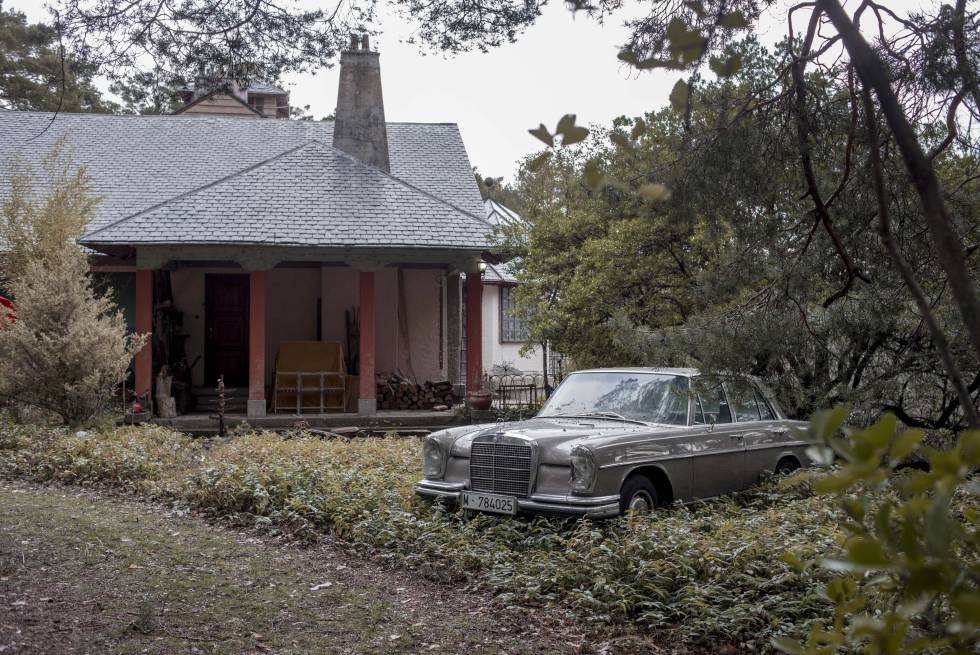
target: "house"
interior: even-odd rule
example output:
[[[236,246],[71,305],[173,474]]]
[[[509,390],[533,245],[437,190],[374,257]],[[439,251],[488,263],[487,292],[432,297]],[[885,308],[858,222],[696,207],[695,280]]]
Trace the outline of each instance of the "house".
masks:
[[[289,93],[274,85],[254,82],[244,89],[232,83],[228,89],[218,90],[197,89],[190,87],[178,89],[177,95],[185,104],[174,113],[189,116],[195,115],[237,117],[253,117],[290,118]]]
[[[514,293],[519,283],[509,263],[486,262],[483,274],[484,293],[482,314],[484,318],[482,359],[488,373],[501,372],[539,374],[546,369],[541,347],[537,346],[522,355],[521,351],[527,339],[527,332],[524,318],[516,309]],[[496,200],[488,198],[484,200],[484,214],[492,226],[509,225],[523,222],[522,218],[514,211]]]
[[[92,270],[113,286],[129,320],[138,333],[152,333],[152,343],[136,354],[135,393],[149,395],[155,372],[166,363],[196,389],[212,388],[220,376],[228,386],[247,390],[247,415],[259,417],[269,412],[276,356],[284,341],[325,341],[341,343],[350,374],[350,406],[363,416],[377,413],[375,373],[397,372],[417,380],[464,380],[460,359],[465,354],[467,391],[480,388],[483,368],[483,285],[479,274],[491,229],[457,125],[385,122],[379,56],[364,39],[355,39],[342,56],[335,122],[271,120],[268,98],[279,94],[251,92],[228,101],[228,94],[202,94],[172,116],[129,116],[0,111],[0,162],[16,159],[37,162],[63,136],[75,161],[85,167],[102,202],[81,243],[91,251]],[[0,184],[0,202],[10,190]]]

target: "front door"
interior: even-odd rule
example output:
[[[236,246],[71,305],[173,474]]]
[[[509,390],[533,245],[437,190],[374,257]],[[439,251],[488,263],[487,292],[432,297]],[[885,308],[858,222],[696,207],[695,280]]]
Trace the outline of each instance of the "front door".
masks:
[[[246,386],[248,382],[248,331],[249,276],[245,274],[205,274],[205,386],[216,385],[219,377],[223,375],[226,387]]]
[[[694,394],[695,422],[698,428],[689,443],[692,453],[692,489],[695,497],[709,497],[731,492],[741,488],[744,481],[745,456],[744,427],[734,422],[732,412],[723,388],[719,381],[695,380]]]

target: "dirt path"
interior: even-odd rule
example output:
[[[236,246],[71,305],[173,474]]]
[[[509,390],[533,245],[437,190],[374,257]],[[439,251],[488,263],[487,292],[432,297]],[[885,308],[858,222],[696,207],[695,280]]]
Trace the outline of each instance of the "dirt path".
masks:
[[[420,652],[467,653],[580,653],[594,650],[548,613],[495,609],[484,595],[425,581],[408,573],[387,571],[328,545],[303,548],[208,524],[199,518],[176,516],[157,506],[84,492],[0,482],[0,653],[162,653],[397,653]]]

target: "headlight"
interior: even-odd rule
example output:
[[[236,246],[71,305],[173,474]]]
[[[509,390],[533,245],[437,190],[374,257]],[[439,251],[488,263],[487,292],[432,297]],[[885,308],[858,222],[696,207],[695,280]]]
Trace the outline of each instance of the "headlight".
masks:
[[[589,493],[593,490],[596,480],[598,468],[595,462],[593,454],[588,448],[581,446],[577,446],[572,450],[570,458],[571,474],[571,490],[575,493]]]
[[[422,450],[423,470],[425,478],[430,479],[440,479],[444,476],[447,459],[446,453],[438,440],[430,436],[426,436],[423,442]]]

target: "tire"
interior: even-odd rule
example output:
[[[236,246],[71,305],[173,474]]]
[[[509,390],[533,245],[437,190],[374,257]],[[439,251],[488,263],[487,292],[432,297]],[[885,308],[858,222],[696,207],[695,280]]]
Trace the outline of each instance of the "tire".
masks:
[[[799,469],[800,465],[796,459],[792,457],[785,457],[778,462],[775,471],[776,475],[787,475]]]
[[[644,475],[633,475],[624,482],[620,494],[620,513],[625,514],[629,512],[642,513],[647,513],[658,507],[658,496],[655,488],[651,481]]]

